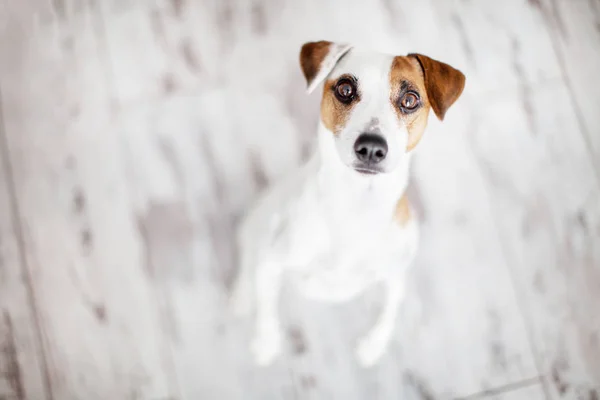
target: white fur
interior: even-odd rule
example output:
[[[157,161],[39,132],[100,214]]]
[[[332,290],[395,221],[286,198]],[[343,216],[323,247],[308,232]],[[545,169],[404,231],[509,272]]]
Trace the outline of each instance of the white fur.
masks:
[[[374,364],[384,352],[392,336],[397,312],[404,295],[406,275],[417,248],[418,232],[416,221],[412,219],[404,226],[394,219],[396,205],[406,189],[409,172],[410,154],[405,152],[408,132],[396,115],[389,100],[390,93],[389,74],[393,57],[352,50],[335,65],[329,76],[334,77],[350,73],[358,78],[361,101],[356,104],[344,129],[335,136],[320,122],[318,130],[318,149],[307,164],[263,194],[245,218],[238,233],[241,258],[240,272],[233,295],[234,306],[238,312],[249,312],[251,304],[255,306],[256,329],[252,349],[256,362],[262,365],[269,364],[279,352],[282,339],[278,315],[278,300],[284,274],[307,297],[320,301],[339,302],[350,300],[375,284],[382,283],[386,290],[386,300],[377,323],[359,343],[356,350],[359,362],[366,366]],[[374,120],[378,121],[377,128],[388,142],[389,150],[383,165],[384,172],[376,175],[362,175],[353,169],[354,155],[353,144],[360,133]]]

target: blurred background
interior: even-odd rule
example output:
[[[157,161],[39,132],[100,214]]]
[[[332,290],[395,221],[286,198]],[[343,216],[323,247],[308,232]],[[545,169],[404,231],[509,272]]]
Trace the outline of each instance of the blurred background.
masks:
[[[402,399],[570,399],[599,400],[600,387],[600,0],[425,0],[415,1],[303,0],[0,0],[0,400]],[[225,304],[236,269],[232,235],[237,219],[259,191],[306,159],[314,146],[320,94],[307,95],[297,58],[302,42],[322,39],[346,42],[396,54],[420,52],[453,65],[467,75],[466,91],[441,123],[433,117],[417,151],[409,195],[424,228],[414,274],[389,352],[373,369],[361,369],[354,360],[354,344],[373,324],[381,304],[377,288],[347,305],[314,304],[287,290],[281,304],[286,337],[284,353],[270,368],[254,368],[248,349],[251,321],[234,319]]]

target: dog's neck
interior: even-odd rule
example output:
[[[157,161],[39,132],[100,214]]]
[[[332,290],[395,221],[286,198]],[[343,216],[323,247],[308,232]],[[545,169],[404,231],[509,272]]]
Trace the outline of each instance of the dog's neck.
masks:
[[[407,154],[393,172],[374,175],[365,175],[357,172],[343,163],[336,153],[334,134],[320,123],[318,131],[318,145],[314,161],[316,165],[318,192],[331,201],[337,201],[345,203],[369,204],[376,208],[381,209],[382,213],[386,213],[388,209],[393,208],[405,192],[409,178],[410,154]]]

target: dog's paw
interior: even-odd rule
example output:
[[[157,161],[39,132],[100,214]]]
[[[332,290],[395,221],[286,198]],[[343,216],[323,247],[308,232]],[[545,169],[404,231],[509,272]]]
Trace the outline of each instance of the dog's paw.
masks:
[[[256,335],[252,343],[251,350],[255,363],[260,366],[266,366],[272,363],[276,356],[280,353],[281,345],[281,335],[278,329],[271,329]]]
[[[384,353],[387,347],[388,341],[384,332],[376,327],[363,338],[360,340],[356,349],[356,356],[361,366],[366,367],[370,367],[377,363]]]

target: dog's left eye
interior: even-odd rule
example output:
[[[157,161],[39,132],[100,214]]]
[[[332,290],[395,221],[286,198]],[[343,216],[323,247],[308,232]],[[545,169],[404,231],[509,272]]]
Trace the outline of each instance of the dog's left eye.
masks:
[[[344,79],[338,82],[335,88],[335,94],[338,99],[339,100],[344,103],[349,103],[354,97],[356,93],[356,87],[354,83],[349,80]]]
[[[408,112],[413,111],[419,106],[419,98],[417,94],[412,92],[407,92],[400,100],[400,105],[402,109],[408,111]]]

